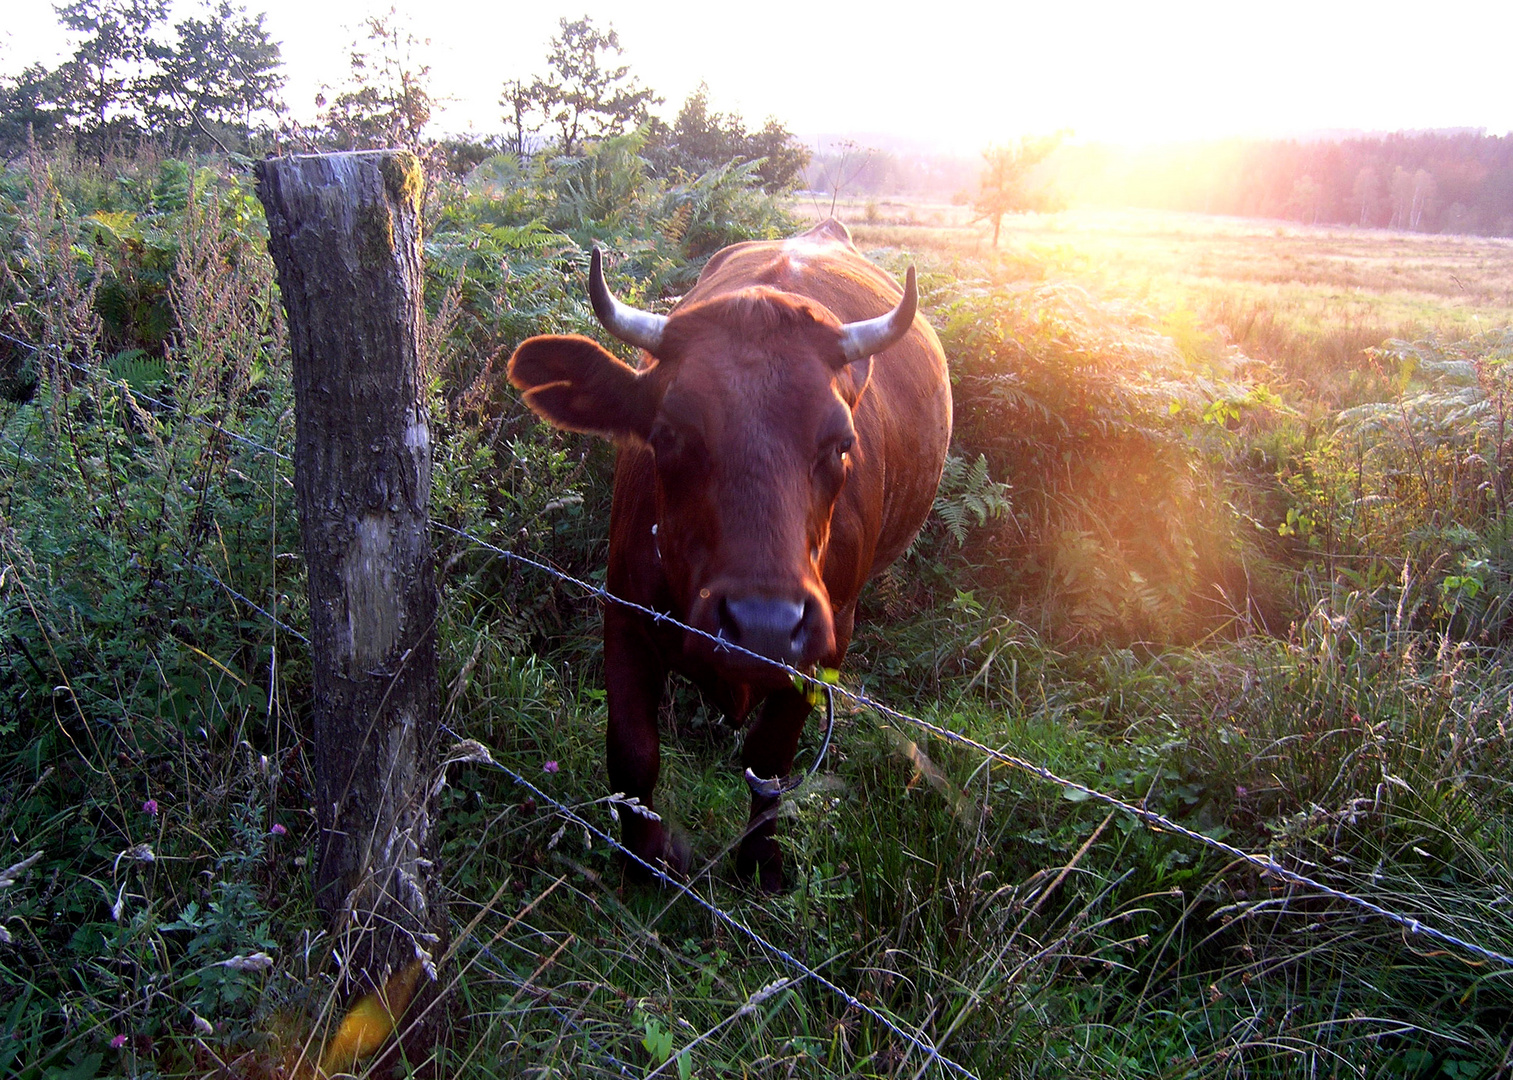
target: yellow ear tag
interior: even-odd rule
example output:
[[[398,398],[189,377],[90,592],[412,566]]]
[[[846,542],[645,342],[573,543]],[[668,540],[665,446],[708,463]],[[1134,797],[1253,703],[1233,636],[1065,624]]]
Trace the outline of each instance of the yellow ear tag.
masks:
[[[805,698],[811,706],[818,706],[825,701],[824,685],[834,686],[839,684],[839,670],[834,668],[816,667],[812,676],[795,675],[792,680],[795,687]]]

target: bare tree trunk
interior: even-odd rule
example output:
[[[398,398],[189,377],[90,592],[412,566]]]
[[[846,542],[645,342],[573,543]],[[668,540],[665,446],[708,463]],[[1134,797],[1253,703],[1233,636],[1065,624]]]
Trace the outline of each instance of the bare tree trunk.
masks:
[[[331,920],[347,995],[374,990],[418,961],[430,978],[421,980],[417,996],[430,1003],[447,930],[432,847],[428,790],[436,767],[438,733],[436,623],[437,600],[428,530],[431,448],[426,405],[422,398],[420,204],[424,175],[415,156],[396,150],[282,158],[260,162],[256,173],[290,331],[296,401],[295,487],[309,582],[314,680],[314,751],[317,816],[321,832],[316,879],[317,901]]]

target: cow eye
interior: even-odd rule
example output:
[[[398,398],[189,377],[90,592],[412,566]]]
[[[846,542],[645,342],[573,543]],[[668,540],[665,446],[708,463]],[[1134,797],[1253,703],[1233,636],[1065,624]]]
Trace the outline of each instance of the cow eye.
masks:
[[[697,434],[688,432],[666,425],[658,425],[649,433],[648,440],[654,452],[659,468],[682,471],[698,466],[702,444]]]
[[[658,425],[652,429],[648,437],[648,442],[659,459],[674,456],[677,452],[679,440],[675,432],[667,426]]]

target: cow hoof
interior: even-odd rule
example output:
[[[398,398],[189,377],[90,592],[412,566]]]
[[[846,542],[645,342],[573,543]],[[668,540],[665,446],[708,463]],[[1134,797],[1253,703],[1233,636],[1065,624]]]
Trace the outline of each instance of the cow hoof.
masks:
[[[636,852],[634,857],[622,853],[622,859],[627,879],[639,885],[663,880],[647,867],[647,863],[676,880],[685,880],[689,874],[692,862],[692,849],[687,837],[680,829],[669,828],[664,831],[661,844],[653,852],[645,853]]]
[[[782,854],[775,841],[769,840],[758,850],[750,850],[743,847],[738,854],[736,862],[737,876],[741,881],[755,886],[761,893],[771,895],[783,892],[786,888]]]

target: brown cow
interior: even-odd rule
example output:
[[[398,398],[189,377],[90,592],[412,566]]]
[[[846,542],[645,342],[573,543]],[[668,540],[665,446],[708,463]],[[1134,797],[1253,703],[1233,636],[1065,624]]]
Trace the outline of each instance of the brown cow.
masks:
[[[523,342],[510,361],[509,377],[532,409],[558,427],[601,434],[618,442],[607,586],[615,595],[667,613],[702,631],[798,668],[838,667],[849,645],[860,587],[906,550],[931,508],[950,437],[951,400],[945,360],[935,333],[917,313],[913,268],[904,291],[858,253],[844,225],[832,219],[791,240],[732,245],[712,257],[696,285],[668,317],[622,305],[605,286],[597,249],[591,263],[590,294],[597,315],[610,334],[644,350],[639,369],[628,367],[585,336],[539,336]],[[688,675],[739,724],[759,701],[763,706],[744,743],[743,764],[759,778],[787,777],[810,705],[781,669],[610,603],[604,612],[608,763],[611,785],[651,808],[659,770],[658,711],[669,669]],[[770,890],[781,886],[782,872],[773,819],[778,797],[752,790],[752,821],[739,847],[736,870]],[[657,820],[622,814],[624,844],[644,859],[686,872],[688,848]]]

